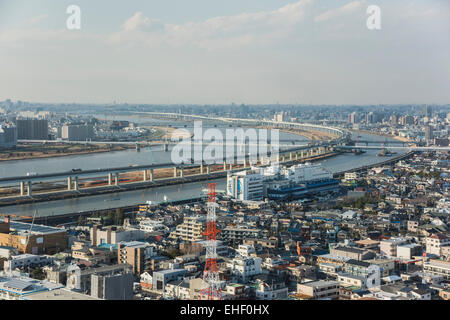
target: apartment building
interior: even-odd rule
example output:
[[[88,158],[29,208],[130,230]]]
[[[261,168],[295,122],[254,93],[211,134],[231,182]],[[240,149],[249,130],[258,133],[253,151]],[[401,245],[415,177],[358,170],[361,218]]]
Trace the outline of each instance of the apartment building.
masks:
[[[122,272],[124,273],[106,274],[95,274],[91,275],[91,297],[106,300],[132,300],[134,295],[133,290],[133,281],[134,279],[132,274],[128,272]]]
[[[433,234],[425,239],[426,247],[426,252],[429,254],[434,254],[438,256],[442,256],[442,248],[450,246],[450,237],[447,236],[442,234]]]
[[[318,280],[320,281],[315,281],[303,283],[297,283],[297,292],[300,297],[308,299],[337,299],[339,295],[339,285],[338,281],[332,281]]]
[[[380,254],[389,257],[397,257],[397,248],[399,245],[403,245],[408,243],[409,242],[405,239],[401,238],[393,238],[389,239],[383,240],[380,243]]]
[[[44,119],[16,119],[17,133],[17,138],[20,140],[48,140],[48,120]]]
[[[243,244],[246,245],[260,246],[273,249],[277,248],[278,246],[279,241],[277,237],[271,237],[269,238],[247,238],[243,239]]]
[[[424,262],[423,267],[423,271],[434,275],[440,276],[447,280],[450,280],[450,262],[448,261],[444,261],[435,259],[431,259],[427,262]]]
[[[338,246],[334,248],[332,248],[331,247],[330,254],[334,256],[345,257],[350,259],[361,260],[369,259],[375,257],[375,253],[371,251],[366,250],[352,247],[344,246]]]
[[[176,230],[171,233],[169,237],[172,238],[180,238],[185,241],[190,241],[194,242],[203,240],[203,236],[202,234],[205,227],[206,221],[206,217],[198,216],[193,216],[191,217],[184,217],[183,223],[177,225]]]
[[[122,242],[118,244],[118,256],[117,254],[119,264],[127,264],[132,265],[133,273],[138,276],[147,270],[150,270],[151,257],[155,256],[156,254],[153,247],[148,243],[136,241],[131,242]]]
[[[11,259],[4,262],[4,271],[11,272],[17,268],[36,267],[41,267],[45,265],[53,263],[53,258],[49,256],[44,255],[22,254],[20,255],[12,256]]]
[[[260,237],[262,233],[260,229],[243,228],[235,227],[227,227],[222,230],[221,229],[220,237],[223,241],[230,242],[241,242],[245,239],[250,238],[256,238]]]
[[[261,274],[262,270],[261,267],[262,259],[258,257],[243,257],[239,256],[236,257],[228,263],[227,262],[227,267],[230,268],[231,274],[236,276],[240,278],[244,282],[250,277],[256,275]]]
[[[422,255],[422,246],[419,244],[415,244],[411,244],[399,245],[397,248],[397,257],[400,258],[407,259],[411,259],[415,256],[419,256]]]
[[[257,300],[268,300],[285,299],[288,295],[288,289],[284,281],[277,277],[272,276],[267,274],[262,274],[255,277],[256,281],[256,286],[255,295]]]

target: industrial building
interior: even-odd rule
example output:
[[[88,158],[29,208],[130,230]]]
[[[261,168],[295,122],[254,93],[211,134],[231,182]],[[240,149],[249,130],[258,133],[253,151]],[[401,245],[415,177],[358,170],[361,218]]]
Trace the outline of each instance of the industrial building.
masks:
[[[63,288],[64,286],[60,284],[56,284],[45,280],[38,280],[20,275],[19,273],[8,273],[2,272],[0,275],[0,300],[28,300],[27,298],[32,296],[38,293],[47,293],[53,290]]]
[[[42,254],[54,254],[64,250],[67,248],[67,233],[65,229],[41,225],[37,225],[23,222],[11,221],[9,217],[0,220],[0,246],[16,247],[19,253]]]

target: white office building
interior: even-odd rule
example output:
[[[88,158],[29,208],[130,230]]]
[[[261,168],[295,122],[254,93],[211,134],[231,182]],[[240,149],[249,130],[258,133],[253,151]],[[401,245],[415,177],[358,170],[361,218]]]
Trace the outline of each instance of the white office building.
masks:
[[[248,171],[243,171],[229,174],[227,178],[227,195],[241,201],[252,200],[263,200],[263,178],[260,169],[253,169]]]

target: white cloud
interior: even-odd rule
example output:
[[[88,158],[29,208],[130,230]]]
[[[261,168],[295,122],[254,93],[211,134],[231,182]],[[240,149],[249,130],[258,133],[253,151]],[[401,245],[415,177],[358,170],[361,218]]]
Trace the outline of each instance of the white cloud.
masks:
[[[120,43],[124,42],[131,46],[144,43],[152,45],[159,45],[163,44],[178,47],[186,45],[192,45],[207,49],[212,49],[261,43],[288,35],[290,28],[301,21],[308,6],[314,0],[301,0],[282,7],[276,10],[251,13],[243,13],[231,16],[224,16],[214,17],[201,22],[190,22],[183,24],[159,24],[160,28],[149,28],[154,20],[144,16],[142,12],[138,12],[128,19],[123,26],[123,30],[110,36],[111,43]]]
[[[124,23],[123,28],[126,31],[134,31],[140,29],[144,27],[148,27],[151,23],[150,19],[144,16],[142,12],[137,12]]]
[[[315,17],[314,21],[319,22],[326,21],[330,19],[343,16],[354,12],[358,9],[361,8],[362,4],[366,2],[364,1],[354,1],[338,8],[329,10]]]

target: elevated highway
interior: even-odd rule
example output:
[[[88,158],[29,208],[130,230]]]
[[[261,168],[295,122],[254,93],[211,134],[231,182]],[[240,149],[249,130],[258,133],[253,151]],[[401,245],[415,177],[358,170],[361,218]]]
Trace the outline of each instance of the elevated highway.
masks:
[[[124,175],[131,174],[140,175],[142,181],[135,181],[131,183],[150,186],[160,179],[155,179],[155,171],[164,169],[173,171],[173,177],[166,177],[164,181],[159,181],[158,185],[166,183],[167,184],[189,182],[193,176],[201,176],[205,178],[217,176],[217,165],[221,167],[220,171],[223,176],[230,171],[248,169],[252,166],[259,166],[266,165],[270,162],[288,163],[308,161],[336,154],[335,148],[344,146],[351,135],[348,131],[331,127],[303,123],[277,122],[270,120],[226,118],[217,118],[193,115],[186,115],[171,113],[144,113],[153,117],[171,119],[217,121],[238,125],[263,126],[281,129],[295,129],[307,131],[320,131],[332,135],[334,139],[302,145],[292,145],[293,141],[289,139],[287,144],[282,144],[280,140],[277,145],[273,145],[268,141],[266,147],[268,151],[267,155],[257,153],[257,162],[249,163],[252,159],[248,153],[239,164],[236,157],[231,161],[226,157],[213,159],[214,161],[195,163],[193,159],[188,163],[177,164],[171,163],[152,164],[145,165],[87,170],[74,169],[69,171],[46,174],[36,174],[23,176],[0,178],[0,188],[15,188],[19,187],[19,198],[33,198],[33,184],[57,184],[66,183],[65,192],[76,193],[88,192],[90,188],[80,188],[80,180],[91,181],[100,180],[106,183],[100,187],[113,190],[125,185],[121,180]],[[114,142],[92,141],[73,141],[67,143],[130,144],[135,144],[139,150],[141,142]],[[168,145],[175,142],[164,141],[165,151],[168,151]],[[277,151],[272,156],[273,146]],[[66,141],[44,141],[49,143]],[[42,196],[46,193],[42,192],[38,195]],[[189,177],[184,172],[190,172]],[[150,144],[146,140],[143,144]],[[251,146],[247,142],[245,146]],[[55,192],[51,191],[49,195]]]

